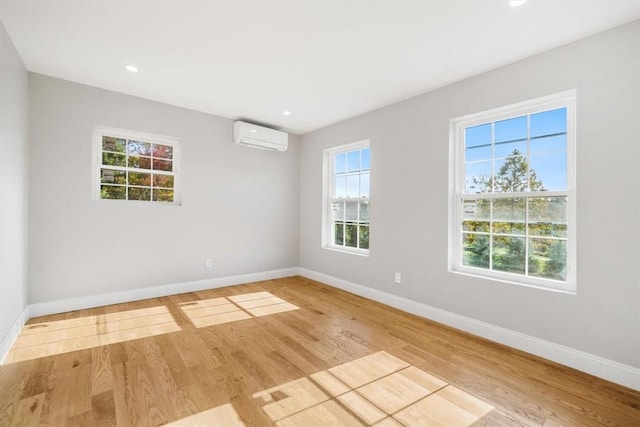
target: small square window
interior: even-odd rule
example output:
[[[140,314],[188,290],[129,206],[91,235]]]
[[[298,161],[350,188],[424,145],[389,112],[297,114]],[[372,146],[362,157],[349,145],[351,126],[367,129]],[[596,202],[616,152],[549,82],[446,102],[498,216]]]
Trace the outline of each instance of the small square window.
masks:
[[[120,129],[99,127],[94,130],[95,167],[95,189],[96,199],[107,200],[142,201],[169,204],[180,204],[178,164],[179,160],[180,143],[178,139],[158,136]]]

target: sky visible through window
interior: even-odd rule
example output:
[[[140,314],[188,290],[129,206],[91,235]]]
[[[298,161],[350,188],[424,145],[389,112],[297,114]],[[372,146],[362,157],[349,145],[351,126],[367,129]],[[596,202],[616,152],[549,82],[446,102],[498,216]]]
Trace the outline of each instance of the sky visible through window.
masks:
[[[529,169],[535,172],[537,179],[543,186],[537,190],[567,190],[567,108],[560,108],[522,116],[466,128],[465,133],[465,167],[466,193],[490,192],[492,187],[487,182],[498,173],[509,157],[516,156],[528,165]],[[522,182],[526,192],[529,183]]]
[[[369,173],[356,174],[357,172],[370,170],[370,148],[363,149],[335,155],[335,168],[334,172],[336,176],[336,198],[347,197],[356,197],[363,196],[367,197],[369,194]]]

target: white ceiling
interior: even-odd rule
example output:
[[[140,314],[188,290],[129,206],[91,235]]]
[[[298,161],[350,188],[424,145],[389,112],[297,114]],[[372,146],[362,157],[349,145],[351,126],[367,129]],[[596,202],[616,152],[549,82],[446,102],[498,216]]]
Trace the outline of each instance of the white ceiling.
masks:
[[[0,17],[29,71],[48,75],[231,118],[244,118],[301,134],[389,104],[640,18],[640,0],[531,0],[517,8],[509,7],[507,0],[443,1],[298,1],[82,0],[16,1],[0,0]],[[126,64],[136,65],[140,71],[135,75],[123,69]],[[282,110],[291,110],[291,116],[283,116]]]

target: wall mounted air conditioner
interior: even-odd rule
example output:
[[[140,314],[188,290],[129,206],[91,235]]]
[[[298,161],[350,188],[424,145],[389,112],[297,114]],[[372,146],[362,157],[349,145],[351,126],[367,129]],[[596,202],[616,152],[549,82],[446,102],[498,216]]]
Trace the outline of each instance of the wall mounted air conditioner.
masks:
[[[288,146],[288,135],[287,133],[237,120],[234,124],[234,141],[236,144],[252,148],[275,151],[286,151]]]

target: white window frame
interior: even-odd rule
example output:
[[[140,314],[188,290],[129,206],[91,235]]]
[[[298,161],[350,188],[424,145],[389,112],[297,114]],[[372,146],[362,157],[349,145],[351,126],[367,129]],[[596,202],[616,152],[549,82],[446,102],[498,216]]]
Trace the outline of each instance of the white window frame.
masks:
[[[333,225],[333,201],[337,199],[331,198],[335,193],[335,185],[334,160],[336,155],[342,153],[366,148],[370,148],[370,141],[367,139],[356,142],[330,148],[323,151],[323,198],[322,221],[322,247],[326,249],[363,256],[369,256],[371,240],[369,240],[369,249],[356,248],[338,245],[333,244],[333,234],[334,230]],[[366,201],[370,202],[371,198],[371,191],[369,197],[348,198],[351,201]],[[369,230],[371,230],[371,215],[369,218]],[[368,173],[371,181],[371,167]]]
[[[181,205],[180,176],[181,140],[177,138],[118,128],[103,126],[96,126],[93,131],[93,144],[92,156],[93,160],[92,175],[92,198],[96,201],[103,203],[111,203],[144,204],[156,206],[174,206]],[[140,141],[148,143],[171,146],[173,150],[172,161],[172,173],[162,173],[174,177],[173,197],[173,202],[118,199],[104,199],[100,197],[101,191],[101,170],[105,165],[102,164],[102,142],[103,136],[115,137],[123,139]],[[128,167],[107,166],[107,167],[122,170],[140,172],[153,172],[152,170],[128,168]]]
[[[577,294],[576,273],[576,135],[576,90],[568,91],[454,119],[450,121],[449,210],[449,241],[448,266],[450,272],[458,273],[520,285],[573,294]],[[567,227],[566,280],[562,281],[499,271],[463,265],[462,260],[463,253],[462,234],[463,211],[462,200],[486,198],[487,194],[493,194],[492,199],[503,197],[514,198],[525,198],[541,195],[546,197],[567,196]],[[567,108],[567,191],[529,191],[513,193],[486,193],[478,195],[466,193],[465,182],[465,149],[464,132],[466,128],[516,117],[551,110],[558,108]],[[525,247],[528,247],[528,234],[525,230]],[[529,256],[527,251],[525,257]]]

